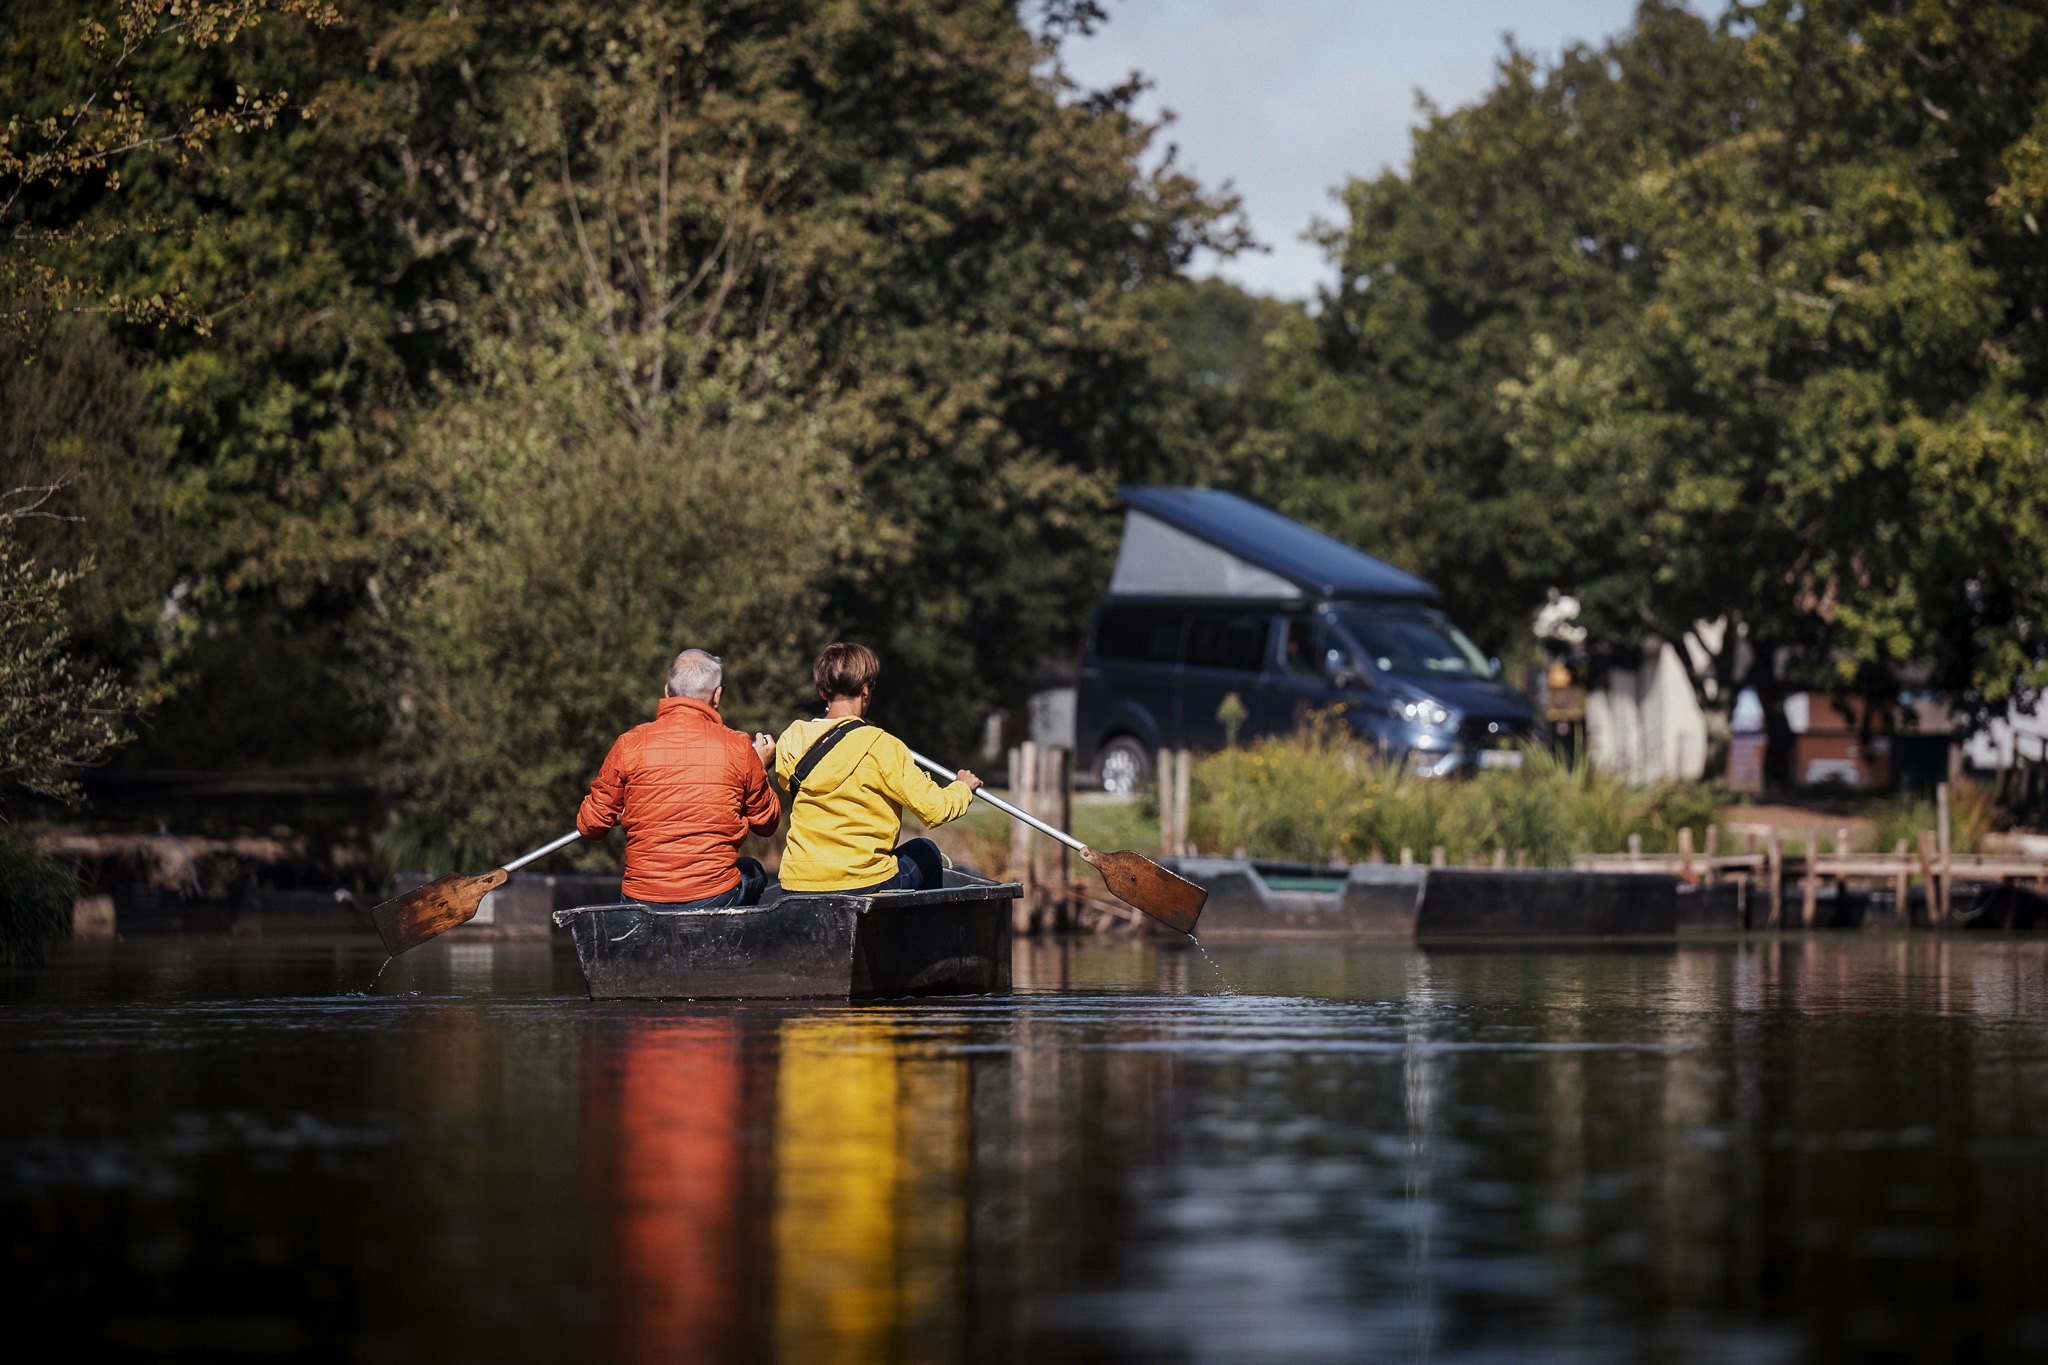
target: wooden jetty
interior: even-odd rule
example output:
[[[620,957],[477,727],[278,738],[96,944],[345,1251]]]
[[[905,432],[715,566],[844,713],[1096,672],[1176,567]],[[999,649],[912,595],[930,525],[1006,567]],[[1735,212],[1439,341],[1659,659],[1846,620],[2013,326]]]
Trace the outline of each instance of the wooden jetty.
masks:
[[[1635,836],[1628,853],[1582,857],[1574,865],[1589,871],[1663,872],[1691,885],[1735,884],[1740,928],[1846,927],[1841,913],[1855,895],[1875,895],[1888,902],[1899,926],[1934,927],[1975,922],[1995,905],[2026,907],[2029,898],[2048,896],[2048,856],[1956,853],[1953,848],[1946,783],[1937,792],[1937,829],[1921,831],[1916,846],[1899,839],[1890,853],[1851,850],[1848,830],[1827,831],[1817,823],[1790,847],[1778,830],[1751,828],[1743,832],[1743,852],[1721,852],[1718,827],[1709,827],[1703,847],[1696,851],[1691,829],[1681,830],[1676,853],[1644,854]],[[2014,927],[2018,918],[2010,907],[1997,917],[2001,927]],[[1967,888],[1968,907],[1958,901],[1958,888]],[[1824,914],[1823,903],[1830,902],[1836,914]],[[1823,851],[1831,832],[1832,852]]]

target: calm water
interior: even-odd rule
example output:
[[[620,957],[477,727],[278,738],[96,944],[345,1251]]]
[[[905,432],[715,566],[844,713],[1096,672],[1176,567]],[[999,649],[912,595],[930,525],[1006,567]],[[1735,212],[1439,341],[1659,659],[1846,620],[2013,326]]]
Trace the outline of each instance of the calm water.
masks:
[[[434,945],[399,962],[365,995],[383,957],[371,943],[176,940],[76,946],[39,971],[0,975],[0,1230],[11,1319],[76,1327],[66,1355],[215,1359],[299,1355],[355,1361],[662,1360],[1719,1360],[2032,1358],[2048,1343],[2048,943],[1952,935],[1945,941],[1872,936],[1581,952],[1234,950],[1031,944],[1019,948],[1015,997],[875,1006],[621,1006],[586,1002],[573,959],[541,946]]]

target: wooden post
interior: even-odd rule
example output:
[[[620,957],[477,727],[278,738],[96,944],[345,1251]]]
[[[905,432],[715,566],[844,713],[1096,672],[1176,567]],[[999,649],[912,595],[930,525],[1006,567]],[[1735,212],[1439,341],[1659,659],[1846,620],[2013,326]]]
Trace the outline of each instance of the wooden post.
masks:
[[[1058,827],[1069,831],[1073,828],[1074,752],[1070,747],[1062,746],[1059,751]],[[1077,908],[1070,899],[1074,876],[1072,851],[1055,841],[1064,926],[1071,925]]]
[[[1628,838],[1628,853],[1631,860],[1639,861],[1642,856],[1642,839],[1640,833],[1631,833]]]
[[[1055,894],[1048,840],[1029,834],[1030,870],[1027,898],[1030,903],[1034,931],[1042,931],[1049,927],[1052,900]],[[1032,768],[1032,781],[1023,805],[1026,810],[1042,819],[1047,817],[1047,789],[1057,755],[1053,746],[1037,747]]]
[[[1703,874],[1703,879],[1710,884],[1717,880],[1717,870],[1715,862],[1718,855],[1719,829],[1718,824],[1709,824],[1706,831],[1705,853],[1706,865]]]
[[[1039,801],[1033,812],[1060,829],[1072,829],[1071,768],[1072,750],[1064,746],[1047,746],[1041,753],[1039,765]],[[1065,845],[1049,839],[1033,840],[1042,860],[1043,875],[1041,879],[1045,901],[1041,927],[1056,930],[1066,927],[1069,919],[1069,890],[1072,880],[1071,854]]]
[[[1801,919],[1802,927],[1813,928],[1817,916],[1818,866],[1820,843],[1820,833],[1817,826],[1810,826],[1806,836],[1804,868],[1802,882],[1802,900]]]
[[[1928,927],[1941,928],[1941,898],[1936,875],[1937,857],[1937,837],[1934,831],[1922,829],[1919,833],[1919,859],[1924,891],[1924,902]]]
[[[1494,870],[1504,870],[1506,866],[1506,852],[1503,847],[1497,846],[1493,851],[1492,866]]]
[[[1678,835],[1678,846],[1680,861],[1680,876],[1683,881],[1691,883],[1697,880],[1693,867],[1693,836],[1691,827],[1682,827]]]
[[[1430,865],[1435,868],[1441,868],[1446,866],[1446,854],[1444,846],[1437,845],[1431,847]]]
[[[1908,841],[1902,838],[1897,841],[1894,854],[1898,861],[1894,884],[1895,911],[1900,927],[1910,927],[1910,886],[1911,864]]]
[[[1765,853],[1769,908],[1765,928],[1780,929],[1783,923],[1783,852],[1780,836],[1774,832],[1768,836]]]
[[[1174,841],[1176,856],[1190,855],[1189,824],[1193,759],[1191,751],[1183,749],[1178,752],[1176,765],[1174,805]]]
[[[1173,751],[1162,747],[1156,754],[1155,772],[1160,814],[1160,842],[1161,856],[1168,857],[1175,855],[1174,838],[1175,827],[1172,798],[1175,784],[1174,778],[1175,768]]]
[[[1029,934],[1035,927],[1035,911],[1036,894],[1034,833],[1020,821],[1011,821],[1010,865],[1012,873],[1022,885],[1022,895],[1013,904],[1013,930]],[[1037,781],[1038,746],[1028,739],[1012,751],[1009,783],[1015,804],[1028,811],[1032,810]]]
[[[1514,856],[1514,866],[1516,870],[1524,870],[1529,866],[1527,849],[1516,849]]]
[[[1937,785],[1938,844],[1941,862],[1940,880],[1941,924],[1946,928],[1951,914],[1953,854],[1950,791],[1949,784],[1944,782]]]
[[[1846,827],[1840,827],[1836,830],[1835,837],[1834,857],[1841,858],[1848,856],[1850,849],[1850,830]]]
[[[1404,866],[1413,865],[1414,861],[1413,848],[1405,846],[1399,850],[1399,863]]]

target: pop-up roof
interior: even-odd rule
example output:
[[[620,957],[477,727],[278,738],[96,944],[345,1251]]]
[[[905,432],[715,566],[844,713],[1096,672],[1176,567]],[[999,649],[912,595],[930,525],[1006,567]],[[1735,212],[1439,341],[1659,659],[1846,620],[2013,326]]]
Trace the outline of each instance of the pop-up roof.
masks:
[[[1437,603],[1440,595],[1431,583],[1252,501],[1221,490],[1179,487],[1126,487],[1119,490],[1127,508],[1124,537],[1108,593],[1115,597],[1230,597],[1288,601],[1312,598]]]

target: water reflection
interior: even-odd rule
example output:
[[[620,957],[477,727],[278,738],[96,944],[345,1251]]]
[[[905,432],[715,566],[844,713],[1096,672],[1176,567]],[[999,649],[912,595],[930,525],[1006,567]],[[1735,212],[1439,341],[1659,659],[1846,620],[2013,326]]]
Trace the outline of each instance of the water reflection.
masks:
[[[1023,944],[1012,998],[870,1005],[593,1005],[563,987],[563,958],[539,944],[409,958],[368,997],[354,995],[381,959],[331,945],[104,945],[0,981],[0,1232],[13,1304],[81,1326],[83,1354],[633,1360],[1443,1359],[1511,1354],[1524,1359],[2021,1356],[2048,1349],[2031,1270],[2048,1240],[2048,1189],[2032,1176],[2048,1152],[2048,945],[2019,939],[1869,936],[1676,945],[1632,952],[1217,950],[1218,965],[1166,944]]]
[[[630,1031],[594,1030],[584,1060],[579,1129],[586,1207],[609,1215],[610,1233],[591,1242],[593,1279],[617,1299],[616,1338],[607,1354],[629,1360],[729,1358],[745,1341],[742,1233],[748,1197],[748,1103],[749,1087],[746,1047],[733,1019],[651,1021]]]

